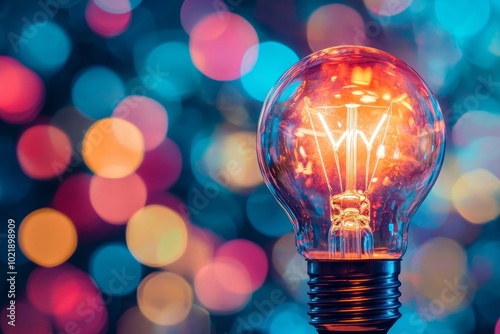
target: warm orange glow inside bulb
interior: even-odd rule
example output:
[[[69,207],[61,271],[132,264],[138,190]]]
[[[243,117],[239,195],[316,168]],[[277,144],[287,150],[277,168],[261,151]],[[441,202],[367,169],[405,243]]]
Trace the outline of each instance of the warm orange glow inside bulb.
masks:
[[[444,144],[444,124],[440,110],[427,87],[418,75],[401,61],[380,51],[362,47],[329,48],[313,54],[300,62],[285,74],[266,101],[259,126],[259,161],[268,185],[289,214],[295,227],[299,249],[309,258],[396,258],[401,256],[406,242],[405,235],[409,219],[430,189],[442,160]]]
[[[314,105],[311,100],[318,100],[318,96],[304,97],[302,108],[298,106],[304,128],[310,130],[303,133],[299,151],[307,161],[300,161],[296,167],[296,171],[303,169],[304,164],[310,168],[303,171],[311,173],[312,165],[319,166],[330,193],[331,211],[330,243],[329,250],[330,256],[346,258],[373,257],[373,234],[370,224],[370,194],[374,191],[380,178],[387,186],[392,174],[396,174],[401,170],[393,166],[411,163],[411,154],[402,155],[401,150],[405,151],[404,142],[398,139],[398,129],[415,126],[412,113],[412,103],[406,93],[397,92],[396,98],[391,98],[391,92],[372,81],[373,73],[377,76],[377,70],[370,66],[364,67],[358,66],[353,69],[350,81],[336,83],[343,93],[332,97],[325,96],[324,103]],[[339,77],[332,72],[332,78],[338,78],[325,84],[327,90]],[[339,239],[347,237],[351,241],[344,247]],[[386,151],[394,153],[392,157],[386,157]],[[317,154],[309,154],[306,158],[306,152],[317,152]],[[338,184],[330,185],[334,179]]]

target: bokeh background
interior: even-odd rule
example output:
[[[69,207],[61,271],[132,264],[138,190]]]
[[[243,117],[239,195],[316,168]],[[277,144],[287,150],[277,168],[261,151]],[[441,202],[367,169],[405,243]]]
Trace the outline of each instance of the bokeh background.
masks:
[[[2,292],[1,329],[3,333],[106,333],[135,334],[162,333],[189,334],[222,333],[314,334],[306,313],[307,292],[305,262],[295,251],[293,234],[287,218],[263,184],[255,159],[255,130],[263,99],[277,78],[297,60],[321,48],[343,44],[361,44],[383,49],[403,59],[420,73],[438,97],[449,129],[446,158],[440,179],[413,219],[401,276],[403,316],[389,333],[500,333],[500,73],[500,1],[435,0],[294,1],[278,0],[57,0],[21,1],[5,0],[0,3],[0,237],[2,268],[7,268],[7,219],[15,219],[17,235],[16,327],[6,325],[7,292]]]

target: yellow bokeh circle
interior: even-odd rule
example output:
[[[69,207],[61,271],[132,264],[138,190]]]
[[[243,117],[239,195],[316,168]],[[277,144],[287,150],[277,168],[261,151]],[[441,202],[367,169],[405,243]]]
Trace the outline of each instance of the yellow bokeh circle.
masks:
[[[193,300],[193,292],[191,286],[181,277],[175,274],[167,272],[157,272],[149,275],[143,280],[138,288],[137,297],[139,307],[143,315],[151,321],[159,325],[174,325],[183,321],[188,315],[191,309]]]
[[[130,219],[127,225],[126,234],[126,239],[128,247],[137,260],[146,265],[153,267],[160,267],[171,263],[180,258],[186,250],[187,240],[187,229],[185,221],[178,213],[171,209],[160,205],[151,205],[143,208],[136,212]]]
[[[229,189],[236,192],[244,192],[261,184],[263,179],[258,166],[256,150],[256,134],[249,131],[240,131],[231,133],[219,135],[207,149],[204,154],[201,161],[207,174],[216,182]]]
[[[123,178],[133,173],[139,167],[143,160],[144,156],[144,140],[141,132],[135,125],[123,119],[117,118],[105,118],[94,123],[84,137],[82,149],[83,158],[87,166],[97,175],[108,178]]]
[[[500,213],[500,180],[488,170],[482,169],[477,169],[464,174],[456,181],[452,188],[452,200],[455,207],[459,214],[470,222],[476,224],[483,224],[492,221],[498,217]]]
[[[427,242],[417,249],[411,260],[411,267],[416,276],[413,281],[414,287],[419,293],[419,295],[424,296],[432,302],[441,305],[442,309],[440,313],[444,315],[449,312],[454,311],[468,302],[466,297],[467,293],[467,255],[463,247],[454,240],[442,237],[437,237]]]
[[[76,230],[70,218],[58,211],[48,208],[44,208],[35,211],[25,217],[20,226],[19,231],[19,241],[21,249],[28,259],[37,264],[44,267],[53,267],[61,264],[67,260],[75,251],[77,244],[77,235]]]

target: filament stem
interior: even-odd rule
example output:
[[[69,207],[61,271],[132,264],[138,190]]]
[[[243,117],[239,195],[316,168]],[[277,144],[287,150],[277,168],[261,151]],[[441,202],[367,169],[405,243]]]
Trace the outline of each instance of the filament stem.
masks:
[[[347,122],[346,158],[346,190],[357,191],[356,177],[357,163],[356,159],[357,155],[357,138],[358,106],[357,104],[347,104]]]

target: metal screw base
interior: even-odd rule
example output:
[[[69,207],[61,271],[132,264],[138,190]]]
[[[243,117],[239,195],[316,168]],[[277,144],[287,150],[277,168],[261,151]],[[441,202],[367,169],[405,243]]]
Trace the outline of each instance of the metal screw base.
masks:
[[[402,305],[398,300],[401,294],[398,289],[400,285],[398,278],[400,271],[400,260],[308,260],[309,287],[310,309],[308,313],[311,317],[310,324],[316,328],[319,334],[336,333],[386,333],[401,316],[398,308]]]

